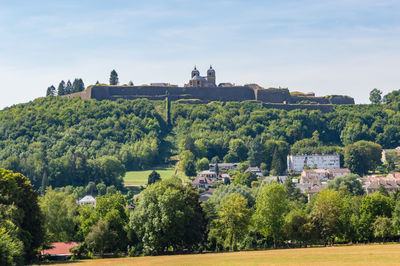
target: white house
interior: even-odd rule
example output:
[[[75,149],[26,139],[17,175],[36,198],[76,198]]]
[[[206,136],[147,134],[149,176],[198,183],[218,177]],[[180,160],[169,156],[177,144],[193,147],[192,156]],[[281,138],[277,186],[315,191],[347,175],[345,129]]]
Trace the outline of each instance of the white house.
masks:
[[[209,179],[214,182],[215,182],[219,179],[218,178],[216,173],[212,171],[206,170],[207,171],[203,171],[197,174],[197,177],[205,177]]]
[[[327,155],[322,154],[322,155],[315,154],[313,155],[287,155],[287,161],[288,171],[293,170],[297,172],[301,172],[306,165],[310,168],[314,168],[321,169],[335,169],[340,168],[340,156],[335,154],[331,154]]]
[[[79,205],[92,205],[94,208],[96,205],[96,200],[93,196],[89,195],[87,195],[78,201]]]
[[[250,167],[245,171],[247,172],[251,172],[257,175],[258,176],[263,176],[261,169],[257,167]]]
[[[219,170],[237,170],[238,168],[239,163],[218,163],[218,166]],[[210,171],[215,171],[216,165],[215,163],[210,163],[212,164],[209,164]]]

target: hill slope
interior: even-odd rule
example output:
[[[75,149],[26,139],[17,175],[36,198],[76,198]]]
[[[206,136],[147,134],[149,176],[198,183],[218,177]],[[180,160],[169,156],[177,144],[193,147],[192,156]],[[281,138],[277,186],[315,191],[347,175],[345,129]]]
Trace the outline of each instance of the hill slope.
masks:
[[[328,146],[343,146],[359,140],[367,140],[377,142],[385,148],[393,148],[400,145],[400,113],[392,101],[390,106],[376,105],[336,106],[334,112],[324,114],[319,111],[296,110],[290,111],[264,108],[262,104],[254,102],[238,102],[198,104],[171,103],[171,126],[165,122],[165,105],[164,101],[134,100],[102,101],[46,97],[31,102],[10,107],[0,111],[0,166],[20,172],[29,177],[36,188],[43,186],[85,185],[90,181],[121,185],[121,178],[126,170],[146,169],[159,165],[164,165],[172,154],[179,154],[185,150],[191,151],[196,161],[205,158],[223,161],[242,161],[248,159],[247,154],[249,150],[255,151],[257,144],[271,146],[272,150],[263,150],[257,163],[265,163],[268,170],[272,170],[272,153],[280,158],[282,166],[278,171],[284,170],[285,159],[288,149],[278,149],[275,153],[276,147],[289,147],[296,143],[295,147],[302,147],[292,152],[316,152],[331,151]]]

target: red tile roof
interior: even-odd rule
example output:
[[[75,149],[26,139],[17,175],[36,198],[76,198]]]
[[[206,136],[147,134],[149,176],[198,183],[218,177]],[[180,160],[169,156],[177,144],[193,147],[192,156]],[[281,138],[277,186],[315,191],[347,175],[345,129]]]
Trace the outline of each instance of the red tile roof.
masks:
[[[194,180],[192,181],[192,185],[199,185],[212,184],[212,182],[209,178],[205,177],[200,177],[200,176],[198,177]]]
[[[72,255],[72,254],[69,250],[69,249],[78,245],[80,243],[76,242],[54,242],[56,243],[52,243],[49,245],[53,247],[50,249],[43,250],[41,251],[41,255]]]

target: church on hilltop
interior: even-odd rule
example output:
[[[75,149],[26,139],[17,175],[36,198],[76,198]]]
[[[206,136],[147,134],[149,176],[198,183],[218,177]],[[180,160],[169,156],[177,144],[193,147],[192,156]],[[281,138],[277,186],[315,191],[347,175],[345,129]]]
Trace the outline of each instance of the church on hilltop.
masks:
[[[185,84],[184,87],[216,87],[216,78],[215,71],[212,67],[210,64],[210,68],[207,71],[207,77],[201,76],[200,77],[200,73],[195,66],[191,73],[191,78],[188,84]]]

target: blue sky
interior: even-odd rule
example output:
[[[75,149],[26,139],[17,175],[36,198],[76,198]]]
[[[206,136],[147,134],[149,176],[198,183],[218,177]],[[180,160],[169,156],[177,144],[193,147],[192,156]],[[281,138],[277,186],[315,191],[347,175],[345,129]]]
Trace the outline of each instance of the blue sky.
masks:
[[[71,1],[4,1],[0,0],[0,70],[1,88],[0,109],[10,105],[29,101],[44,95],[47,87],[53,84],[57,86],[61,79],[83,78],[85,85],[107,81],[111,70],[115,68],[119,74],[121,83],[128,83],[130,79],[136,84],[156,82],[167,82],[182,85],[187,81],[194,64],[204,74],[211,63],[216,70],[217,82],[232,82],[237,84],[256,83],[265,87],[288,87],[293,91],[314,92],[318,95],[335,94],[353,95],[357,103],[367,103],[370,89],[379,88],[386,93],[394,89],[400,89],[400,1],[343,0],[329,1],[304,0],[256,1],[227,0],[217,1],[166,0],[162,1],[93,1],[89,0]]]

